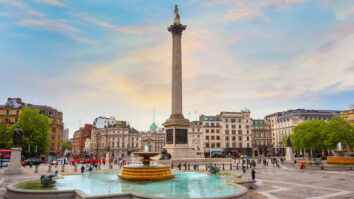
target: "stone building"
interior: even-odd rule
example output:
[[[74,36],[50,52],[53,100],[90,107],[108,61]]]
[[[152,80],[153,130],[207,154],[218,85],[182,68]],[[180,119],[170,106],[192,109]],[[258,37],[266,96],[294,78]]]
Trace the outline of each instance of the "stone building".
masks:
[[[130,156],[132,152],[140,151],[141,147],[141,142],[140,133],[136,129],[132,128],[124,121],[115,121],[114,123],[110,123],[103,128],[99,128],[95,127],[95,121],[94,123],[94,127],[91,132],[91,138],[90,142],[91,150],[91,155],[94,156],[100,157],[100,158],[109,156],[110,157],[125,157]]]
[[[252,141],[253,157],[261,157],[270,156],[272,152],[272,136],[270,126],[263,120],[253,120],[252,123],[252,137]]]
[[[197,157],[204,157],[204,143],[203,139],[202,126],[200,121],[192,121],[188,131],[189,146],[193,148],[197,155]]]
[[[213,116],[200,115],[200,121],[202,129],[201,130],[203,137],[203,145],[204,157],[210,157],[213,153],[218,152],[222,152],[223,150],[222,144],[223,137],[222,130],[221,119],[219,115]]]
[[[270,124],[271,128],[272,135],[273,153],[275,155],[285,155],[285,147],[281,140],[282,136],[286,136],[293,133],[293,127],[305,121],[315,119],[328,121],[332,117],[339,117],[340,112],[333,110],[315,110],[299,109],[291,110],[280,112],[275,113],[265,116],[265,120],[267,124]]]
[[[143,151],[145,146],[148,146],[150,152],[161,152],[162,148],[164,148],[165,144],[165,133],[163,128],[158,128],[154,121],[150,127],[149,131],[140,133],[141,139],[141,149],[139,150]]]
[[[67,128],[66,127],[63,131],[63,135],[62,136],[63,140],[64,140],[68,141],[69,137],[69,129]]]
[[[354,105],[353,103],[350,107],[350,110],[342,111],[340,113],[340,117],[344,118],[348,123],[354,125]]]
[[[63,137],[62,138],[63,128],[63,113],[54,108],[48,106],[40,105],[36,105],[25,103],[19,98],[8,98],[7,102],[3,105],[0,105],[0,122],[2,122],[8,126],[15,124],[18,120],[22,110],[23,105],[33,109],[39,109],[41,114],[45,115],[49,118],[50,124],[50,128],[48,134],[48,138],[50,142],[49,153],[50,156],[55,156],[61,153],[61,144]]]
[[[250,117],[250,110],[246,108],[238,112],[221,112],[220,116],[222,124],[223,131],[222,132],[224,136],[224,151],[228,153],[233,156],[245,155],[252,156],[252,142],[251,131],[252,121]]]
[[[73,137],[71,148],[72,150],[72,155],[90,155],[90,151],[86,150],[85,149],[85,145],[86,139],[90,139],[91,137],[92,125],[90,124],[85,124],[84,127],[80,127],[80,129],[74,132]]]

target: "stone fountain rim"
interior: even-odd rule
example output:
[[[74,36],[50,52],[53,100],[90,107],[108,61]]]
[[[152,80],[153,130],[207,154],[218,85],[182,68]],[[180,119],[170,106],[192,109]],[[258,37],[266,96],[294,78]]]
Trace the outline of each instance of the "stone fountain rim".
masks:
[[[134,192],[120,193],[89,196],[83,190],[79,189],[57,190],[29,190],[16,188],[16,186],[28,182],[37,181],[35,178],[30,180],[26,180],[21,182],[12,183],[6,187],[5,198],[10,199],[20,198],[27,199],[31,199],[41,197],[41,194],[43,194],[42,197],[50,194],[52,199],[62,199],[64,194],[66,196],[70,193],[75,194],[75,197],[79,196],[83,199],[95,199],[108,198],[112,198],[112,196],[130,196],[134,197],[135,196],[139,197],[143,199],[180,199],[182,198],[164,197],[152,196]],[[195,199],[229,199],[238,198],[243,199],[248,198],[248,189],[244,186],[239,184],[229,183],[233,186],[239,188],[240,191],[238,193],[229,195],[214,197],[192,198]],[[69,176],[72,174],[62,174],[62,176]],[[23,194],[26,194],[25,198]],[[72,198],[71,196],[66,198]],[[9,193],[9,195],[6,194]],[[98,171],[93,171],[96,172]],[[81,174],[76,174],[79,175]]]

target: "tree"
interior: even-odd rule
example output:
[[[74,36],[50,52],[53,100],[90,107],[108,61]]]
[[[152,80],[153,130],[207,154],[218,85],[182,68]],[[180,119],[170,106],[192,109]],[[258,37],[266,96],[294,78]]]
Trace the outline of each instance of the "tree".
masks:
[[[354,127],[342,118],[331,118],[327,125],[326,132],[326,145],[327,145],[329,149],[335,149],[337,145],[337,143],[341,142],[344,147],[348,146],[352,148],[354,147]]]
[[[294,134],[290,136],[290,137],[292,144],[296,151],[298,151],[302,149],[306,150],[319,149],[323,149],[327,147],[324,144],[324,137],[325,139],[324,133],[326,129],[326,122],[322,120],[310,120],[305,122],[304,122],[294,127]]]
[[[11,148],[12,142],[12,133],[10,132],[10,128],[9,128],[4,124],[1,122],[0,123],[0,149],[7,149]]]
[[[36,147],[37,145],[37,154],[43,154],[47,152],[49,148],[50,144],[48,139],[48,135],[49,127],[50,123],[48,117],[40,113],[39,109],[32,109],[26,106],[24,106],[20,115],[18,122],[11,127],[11,132],[19,125],[24,133],[22,141],[22,147],[24,151],[28,152],[35,153]]]
[[[69,145],[67,141],[66,140],[62,140],[61,149],[62,147],[62,151],[63,155],[65,151],[67,149],[69,149]]]

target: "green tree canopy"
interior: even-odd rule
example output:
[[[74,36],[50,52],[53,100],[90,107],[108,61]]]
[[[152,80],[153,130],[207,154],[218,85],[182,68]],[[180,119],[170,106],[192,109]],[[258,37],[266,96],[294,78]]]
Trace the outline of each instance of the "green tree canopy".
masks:
[[[11,132],[19,125],[24,133],[22,141],[22,147],[24,151],[28,152],[29,147],[30,145],[30,152],[34,154],[37,146],[37,151],[39,154],[43,154],[47,152],[49,148],[50,144],[48,139],[48,135],[49,127],[50,123],[48,117],[40,113],[39,109],[32,109],[26,106],[24,106],[20,115],[18,122],[11,127]]]
[[[62,148],[62,152],[64,155],[65,150],[68,149],[69,149],[69,145],[67,141],[66,140],[62,140],[62,145],[61,143]]]
[[[12,144],[12,133],[10,132],[10,128],[6,126],[6,125],[1,122],[0,123],[0,149],[7,149],[11,148]]]
[[[333,149],[337,147],[337,143],[341,142],[344,147],[348,146],[352,148],[354,147],[354,127],[342,118],[331,118],[327,125],[326,134],[326,141],[328,142],[325,144],[329,146],[327,147]]]
[[[354,133],[353,131],[354,127],[347,122],[341,118],[331,118],[329,122],[326,122],[322,120],[310,120],[302,123],[294,127],[293,130],[294,134],[290,135],[292,146],[296,151],[305,150],[320,149],[324,149],[326,150],[331,149],[335,149],[338,142],[342,142],[343,146],[347,146],[354,147]],[[284,144],[284,140],[282,139],[282,140]]]

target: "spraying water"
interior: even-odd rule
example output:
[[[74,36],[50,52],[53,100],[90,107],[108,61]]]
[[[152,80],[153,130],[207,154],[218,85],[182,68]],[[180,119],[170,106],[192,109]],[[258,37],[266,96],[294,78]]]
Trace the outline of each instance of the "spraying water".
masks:
[[[149,148],[146,144],[143,151],[144,152],[149,152]]]
[[[337,145],[337,150],[342,150],[342,145],[340,141]]]

